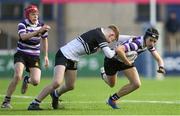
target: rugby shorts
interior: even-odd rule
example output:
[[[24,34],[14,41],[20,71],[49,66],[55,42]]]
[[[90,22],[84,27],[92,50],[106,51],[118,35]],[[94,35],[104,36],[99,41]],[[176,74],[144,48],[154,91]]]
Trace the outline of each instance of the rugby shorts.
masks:
[[[116,71],[121,71],[134,67],[134,63],[132,66],[127,65],[122,62],[121,62],[118,60],[114,58],[110,58],[112,59],[105,57],[104,60],[104,66],[105,72],[106,74],[112,76],[110,75],[114,75],[118,72]]]
[[[26,71],[29,72],[29,68],[36,68],[34,67],[41,69],[40,66],[40,60],[39,56],[34,56],[28,55],[18,51],[18,53],[17,51],[14,55],[14,64],[18,62],[20,62],[24,64],[26,68]]]
[[[69,59],[66,58],[61,51],[62,50],[58,50],[57,54],[56,52],[55,61],[55,66],[58,65],[64,65],[66,67],[66,71],[67,69],[70,70],[77,70],[77,66],[78,62],[77,61],[73,61]]]

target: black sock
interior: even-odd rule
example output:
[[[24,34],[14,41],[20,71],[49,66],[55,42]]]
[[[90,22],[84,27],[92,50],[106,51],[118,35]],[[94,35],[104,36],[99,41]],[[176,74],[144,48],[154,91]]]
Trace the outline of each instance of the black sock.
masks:
[[[115,101],[119,99],[120,98],[116,93],[114,94],[110,97],[111,100]]]
[[[55,97],[59,97],[57,89],[56,91],[55,89],[53,93]]]
[[[11,97],[5,96],[4,101],[5,103],[6,101],[6,103],[11,101]]]
[[[29,83],[29,78],[31,77],[28,76],[23,77],[25,78],[25,82],[28,83]]]
[[[36,99],[35,98],[32,102],[32,104],[38,104],[38,105],[42,102]]]

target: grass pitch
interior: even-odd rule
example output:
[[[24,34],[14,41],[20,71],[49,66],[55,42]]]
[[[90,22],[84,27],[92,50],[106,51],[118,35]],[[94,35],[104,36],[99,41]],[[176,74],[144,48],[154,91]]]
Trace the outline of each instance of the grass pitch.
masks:
[[[51,107],[51,100],[49,95],[41,104],[41,108],[45,109],[42,111],[26,111],[29,104],[39,93],[45,86],[51,82],[51,78],[42,78],[40,85],[36,87],[30,86],[26,94],[24,95],[20,94],[21,81],[19,84],[15,92],[12,97],[12,102],[13,109],[7,110],[0,108],[0,115],[180,115],[180,77],[166,77],[166,79],[160,81],[151,79],[142,79],[142,85],[139,89],[132,93],[120,99],[118,104],[122,109],[114,110],[112,109],[105,103],[108,97],[115,92],[121,87],[128,82],[126,78],[118,78],[118,80],[115,87],[113,88],[108,87],[100,78],[96,77],[88,78],[83,77],[77,79],[76,84],[74,90],[65,94],[61,98],[62,100],[60,109],[54,110]],[[5,94],[9,83],[10,79],[1,78],[0,83],[0,102],[2,103]]]

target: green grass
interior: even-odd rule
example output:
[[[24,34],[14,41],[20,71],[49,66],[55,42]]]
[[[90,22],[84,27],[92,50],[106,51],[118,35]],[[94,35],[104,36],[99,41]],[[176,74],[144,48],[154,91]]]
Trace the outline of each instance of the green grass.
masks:
[[[12,103],[13,109],[7,110],[0,108],[0,115],[59,115],[133,115],[180,115],[180,78],[167,77],[166,79],[160,81],[151,79],[142,79],[142,86],[136,91],[120,99],[118,104],[122,109],[114,110],[107,106],[105,102],[108,97],[119,89],[120,87],[128,82],[126,78],[119,78],[117,83],[115,87],[113,88],[108,87],[100,78],[86,78],[82,77],[77,79],[76,85],[74,90],[65,94],[61,97],[62,101],[61,108],[57,110],[53,110],[51,107],[51,100],[49,96],[44,100],[40,107],[46,110],[40,111],[28,111],[26,110],[29,104],[39,93],[45,86],[51,82],[51,79],[42,79],[41,83],[37,87],[29,86],[28,92],[24,95],[20,95],[20,88],[21,84],[20,82],[12,98]],[[2,102],[8,85],[11,79],[0,79],[0,102]],[[29,96],[29,98],[24,98],[21,96]]]

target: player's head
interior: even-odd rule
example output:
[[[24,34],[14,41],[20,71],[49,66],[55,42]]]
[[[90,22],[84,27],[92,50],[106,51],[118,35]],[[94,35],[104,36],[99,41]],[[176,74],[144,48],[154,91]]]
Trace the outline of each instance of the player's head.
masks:
[[[32,23],[34,19],[35,22],[38,18],[39,12],[39,11],[37,6],[33,4],[31,4],[25,8],[24,13],[25,18],[29,19]]]
[[[111,32],[109,36],[111,40],[111,41],[118,40],[119,34],[120,33],[118,28],[117,27],[113,25],[109,25],[108,28],[111,29]]]
[[[152,27],[150,28],[148,28],[145,33],[144,37],[145,45],[148,47],[153,47],[156,43],[159,37],[159,33],[158,30]]]
[[[148,28],[145,33],[144,37],[145,39],[149,37],[151,37],[158,40],[159,36],[159,34],[158,30],[152,27],[150,28]]]

